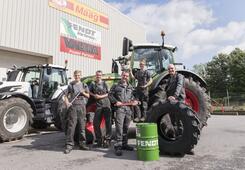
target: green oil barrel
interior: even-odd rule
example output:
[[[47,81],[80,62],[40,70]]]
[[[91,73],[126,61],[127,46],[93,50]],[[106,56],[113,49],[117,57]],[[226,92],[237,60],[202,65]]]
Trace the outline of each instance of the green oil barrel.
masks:
[[[159,160],[159,153],[158,138],[157,125],[154,123],[140,123],[136,124],[136,137],[137,153],[137,157],[139,160],[148,161]]]

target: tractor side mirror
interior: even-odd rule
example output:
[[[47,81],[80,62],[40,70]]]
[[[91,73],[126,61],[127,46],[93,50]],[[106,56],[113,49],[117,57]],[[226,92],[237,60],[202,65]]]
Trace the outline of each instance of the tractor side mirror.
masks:
[[[118,73],[119,72],[118,69],[118,65],[116,61],[112,59],[112,68],[111,72],[114,73]]]
[[[49,67],[47,69],[47,75],[51,75],[52,73],[52,69],[53,68]]]
[[[124,56],[128,55],[128,52],[131,51],[133,46],[132,41],[125,37],[123,39],[123,43],[122,56]]]

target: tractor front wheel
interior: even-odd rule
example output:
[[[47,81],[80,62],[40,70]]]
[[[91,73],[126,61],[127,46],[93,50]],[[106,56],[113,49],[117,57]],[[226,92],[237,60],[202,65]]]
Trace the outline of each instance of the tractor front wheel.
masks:
[[[158,130],[159,148],[161,153],[169,154],[174,155],[183,155],[189,152],[197,144],[200,134],[200,128],[199,130],[200,123],[198,119],[194,114],[193,110],[188,107],[182,103],[177,103],[173,104],[163,101],[153,104],[148,113],[147,122],[157,123]],[[166,115],[168,115],[176,117],[175,122],[176,122],[172,127],[171,123],[172,128],[166,128],[167,123],[166,122]]]
[[[32,118],[31,116],[32,114],[32,109],[30,105],[24,100],[20,98],[13,98],[15,97],[6,99],[0,101],[0,140],[4,142],[5,141],[9,141],[18,139],[23,137],[23,135],[27,133],[29,129],[29,125]]]

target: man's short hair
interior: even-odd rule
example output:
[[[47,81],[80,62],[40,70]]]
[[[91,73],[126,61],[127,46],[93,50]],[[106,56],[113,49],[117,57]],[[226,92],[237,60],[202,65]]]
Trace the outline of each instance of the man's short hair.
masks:
[[[74,73],[74,75],[80,74],[81,76],[81,71],[79,70],[75,70]]]
[[[141,59],[140,62],[141,63],[146,64],[146,60],[145,59]]]
[[[125,73],[130,74],[130,71],[128,70],[123,70],[121,74]]]
[[[102,71],[101,70],[97,70],[96,73],[101,73],[102,75]]]
[[[175,65],[174,64],[170,64],[169,63],[168,68],[170,67],[175,69]]]

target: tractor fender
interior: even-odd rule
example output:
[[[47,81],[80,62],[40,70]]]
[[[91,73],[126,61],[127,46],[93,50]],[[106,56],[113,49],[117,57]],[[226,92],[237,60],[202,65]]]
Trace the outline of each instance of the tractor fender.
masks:
[[[191,71],[187,70],[177,70],[177,72],[183,75],[187,78],[192,78],[195,82],[199,82],[201,87],[207,88],[207,84],[204,79],[195,73]],[[166,79],[169,75],[168,72],[164,72],[162,73],[157,76],[153,78],[153,82],[151,90],[152,90],[156,89],[159,85],[163,83],[162,80]]]
[[[211,107],[210,98],[207,93],[207,88],[206,90],[207,85],[206,83],[201,77],[194,73],[190,71],[186,70],[178,70],[177,72],[185,76],[185,87],[186,97],[185,102],[195,111],[196,115],[199,119],[201,122],[201,128],[207,125],[207,120],[210,116],[210,109]],[[161,93],[163,89],[165,86],[161,87],[161,85],[165,83],[164,81],[168,78],[169,75],[166,71],[165,73],[159,74],[159,76],[154,78],[155,81],[153,81],[154,85],[153,83],[150,95],[151,93],[152,100],[153,102],[160,96],[164,98],[165,93]]]
[[[63,96],[63,93],[64,95],[67,90],[68,86],[68,85],[64,85],[66,86],[62,86],[57,89],[52,96],[51,99],[52,100],[58,99],[58,101],[60,96]]]

